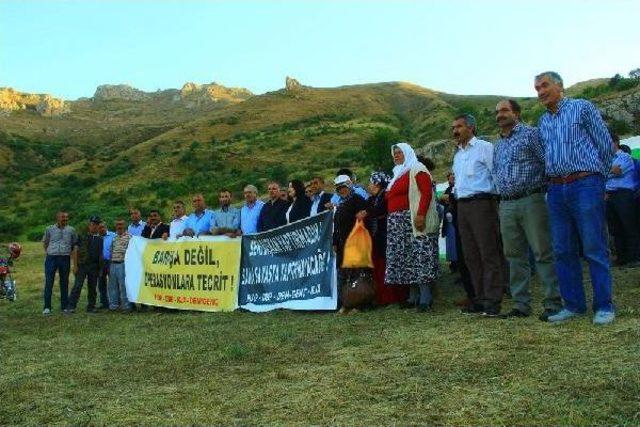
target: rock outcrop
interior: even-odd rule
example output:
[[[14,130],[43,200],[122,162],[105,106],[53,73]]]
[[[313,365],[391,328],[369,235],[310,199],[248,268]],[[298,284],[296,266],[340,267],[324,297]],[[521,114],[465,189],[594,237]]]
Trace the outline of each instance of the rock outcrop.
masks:
[[[117,100],[140,101],[144,101],[150,99],[150,94],[125,84],[113,85],[107,85],[98,86],[93,97],[94,100]]]
[[[27,110],[35,111],[43,116],[51,117],[70,112],[69,106],[61,99],[55,98],[49,95],[44,94],[27,94],[16,91],[11,88],[0,88],[0,114],[5,115],[9,114],[14,111]]]
[[[294,78],[287,76],[286,75],[285,84],[285,88],[287,92],[294,92],[298,91],[304,87],[299,83],[299,81]]]
[[[626,123],[629,127],[637,132],[640,131],[640,87],[639,89],[632,91],[621,96],[612,97],[601,101],[598,106],[605,119],[612,119]]]
[[[70,108],[65,103],[63,100],[54,98],[49,95],[45,95],[36,106],[36,111],[43,116],[51,117],[60,115],[65,113],[70,112]]]
[[[193,108],[202,107],[211,104],[224,103],[224,104],[240,102],[254,95],[249,90],[242,88],[229,88],[218,84],[214,82],[210,84],[197,84],[189,82],[184,84],[179,93],[179,97],[174,97],[174,100],[178,100],[184,102],[187,108]]]
[[[163,90],[159,90],[155,92],[145,92],[127,85],[102,85],[98,87],[94,95],[93,100],[114,100],[143,101],[183,103],[186,108],[203,108],[211,105],[220,103],[224,104],[240,102],[252,96],[251,92],[243,88],[229,88],[216,83],[206,84],[198,84],[189,82],[184,84],[180,90],[173,89]]]

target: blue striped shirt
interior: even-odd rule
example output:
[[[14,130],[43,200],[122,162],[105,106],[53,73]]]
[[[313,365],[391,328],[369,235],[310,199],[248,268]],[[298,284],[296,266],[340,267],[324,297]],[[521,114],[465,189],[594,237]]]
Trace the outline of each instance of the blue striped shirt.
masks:
[[[635,166],[631,156],[621,150],[617,150],[612,166],[619,166],[621,170],[621,175],[615,175],[611,173],[608,174],[608,178],[606,182],[606,191],[616,191],[622,189],[635,190]]]
[[[540,139],[538,129],[518,122],[509,135],[500,137],[494,148],[493,174],[494,182],[500,195],[505,196],[513,196],[524,193],[528,190],[533,190],[545,186],[545,149]]]
[[[586,100],[578,99],[563,98],[558,106],[558,111],[554,113],[547,111],[542,115],[539,121],[539,127],[540,135],[546,147],[545,164],[547,176],[560,177],[583,171],[599,173],[606,177],[611,167],[614,151],[613,153],[612,141],[606,126],[599,112],[595,106]]]

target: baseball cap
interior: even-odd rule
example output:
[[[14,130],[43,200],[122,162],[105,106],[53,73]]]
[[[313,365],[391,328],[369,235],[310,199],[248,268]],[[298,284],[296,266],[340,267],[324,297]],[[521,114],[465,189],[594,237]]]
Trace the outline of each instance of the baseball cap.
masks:
[[[89,218],[89,222],[95,223],[96,224],[100,224],[102,221],[100,217],[96,215],[94,215]]]
[[[337,189],[339,187],[347,186],[351,181],[350,177],[346,175],[339,175],[334,179],[334,183]]]

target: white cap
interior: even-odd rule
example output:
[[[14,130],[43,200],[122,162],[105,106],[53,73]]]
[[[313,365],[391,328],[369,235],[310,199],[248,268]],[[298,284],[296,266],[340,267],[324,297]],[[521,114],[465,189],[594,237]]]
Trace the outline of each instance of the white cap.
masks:
[[[347,175],[339,175],[334,179],[334,183],[336,187],[343,186],[347,185],[351,183],[350,177]]]

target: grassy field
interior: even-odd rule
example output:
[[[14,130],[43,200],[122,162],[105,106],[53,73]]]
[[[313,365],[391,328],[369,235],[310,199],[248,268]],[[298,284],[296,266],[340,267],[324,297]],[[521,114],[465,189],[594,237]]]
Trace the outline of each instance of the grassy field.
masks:
[[[560,326],[541,323],[535,318],[508,320],[467,317],[458,313],[452,302],[462,295],[452,276],[443,276],[434,310],[424,315],[391,307],[350,316],[282,311],[259,315],[244,313],[215,314],[197,313],[78,314],[61,316],[58,300],[54,298],[54,315],[42,317],[43,258],[40,245],[28,243],[15,269],[19,294],[14,304],[0,299],[0,425],[72,424],[77,425],[147,424],[286,425],[413,425],[425,424],[486,425],[640,425],[640,270],[614,270],[618,320],[607,327],[593,327],[590,316]],[[536,301],[541,301],[536,283]]]

